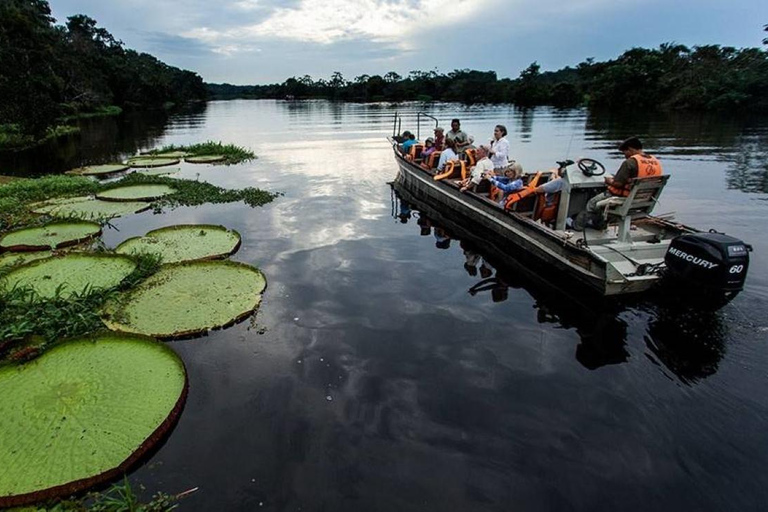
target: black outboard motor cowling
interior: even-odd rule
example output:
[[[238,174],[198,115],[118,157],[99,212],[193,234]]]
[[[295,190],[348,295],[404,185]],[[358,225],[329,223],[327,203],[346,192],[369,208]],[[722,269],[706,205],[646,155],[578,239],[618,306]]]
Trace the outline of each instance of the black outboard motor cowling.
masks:
[[[665,262],[669,275],[691,285],[700,290],[734,296],[743,289],[749,265],[749,253],[751,246],[736,238],[716,232],[696,233],[680,235],[672,240],[665,256]]]

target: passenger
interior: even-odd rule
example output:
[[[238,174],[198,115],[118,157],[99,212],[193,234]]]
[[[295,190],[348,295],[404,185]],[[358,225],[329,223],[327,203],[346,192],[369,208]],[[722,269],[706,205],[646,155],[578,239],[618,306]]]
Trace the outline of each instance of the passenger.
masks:
[[[474,143],[474,138],[465,136],[463,132],[453,139],[455,144],[455,150],[457,154],[461,154],[467,150],[467,149],[474,148],[473,141]]]
[[[609,176],[604,179],[608,190],[591,198],[587,204],[587,212],[594,214],[600,213],[597,203],[605,199],[613,197],[625,197],[629,195],[630,184],[631,178],[657,176],[662,174],[662,168],[660,162],[654,157],[642,152],[642,142],[636,137],[631,137],[620,144],[618,149],[624,154],[625,159],[614,177]]]
[[[410,147],[417,143],[416,138],[414,134],[408,131],[407,131],[402,134],[405,139],[401,146],[401,150],[403,154],[408,154]]]
[[[444,129],[441,127],[436,127],[434,131],[435,139],[434,137],[435,145],[435,151],[442,151],[445,147],[445,140]]]
[[[459,119],[453,119],[451,122],[451,130],[445,135],[446,141],[455,141],[460,135],[465,143],[468,139],[467,134],[460,129],[460,123]]]
[[[458,160],[458,156],[454,149],[454,141],[450,139],[446,139],[446,149],[441,152],[437,167],[437,171],[439,172],[443,171],[445,166],[448,161],[454,160]]]
[[[421,157],[425,162],[428,161],[430,155],[436,150],[434,138],[430,137],[425,140],[425,149],[421,152]]]
[[[498,177],[491,173],[488,174],[488,178],[492,184],[504,192],[503,198],[498,202],[502,205],[506,203],[507,198],[510,193],[520,190],[525,187],[522,180],[523,169],[520,163],[514,163],[514,164],[505,168],[503,177]]]
[[[494,165],[495,170],[499,171],[508,166],[509,149],[510,149],[509,143],[506,138],[507,130],[504,125],[496,125],[493,138],[490,142],[489,156]]]
[[[493,164],[488,157],[488,148],[485,146],[481,146],[476,150],[477,161],[476,165],[471,168],[471,175],[468,179],[461,181],[461,192],[465,192],[471,188],[473,192],[479,183],[487,177],[487,173],[493,173]]]

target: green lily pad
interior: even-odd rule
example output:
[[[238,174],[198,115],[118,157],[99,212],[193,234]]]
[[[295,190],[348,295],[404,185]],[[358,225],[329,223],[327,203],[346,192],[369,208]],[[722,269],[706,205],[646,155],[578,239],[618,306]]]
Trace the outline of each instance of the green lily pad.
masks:
[[[70,253],[64,255],[38,260],[13,269],[0,279],[0,290],[7,290],[16,287],[30,287],[43,299],[53,299],[58,293],[64,298],[83,292],[88,289],[101,289],[115,287],[136,268],[136,263],[130,258],[124,255],[81,253]]]
[[[165,265],[156,273],[131,290],[120,295],[105,306],[102,319],[110,329],[168,339],[189,336],[232,324],[250,315],[259,305],[266,281],[262,273],[254,267],[229,261],[198,261]]]
[[[159,168],[149,168],[137,169],[135,173],[152,176],[160,176],[174,174],[179,172],[181,168],[172,168],[163,167]]]
[[[0,509],[68,495],[122,475],[168,433],[182,409],[187,393],[187,377],[183,362],[169,347],[150,338],[111,333],[93,339],[74,339],[55,346],[38,358],[23,365],[0,367]]]
[[[49,257],[53,255],[52,251],[34,251],[30,252],[11,252],[0,255],[0,269],[3,269],[18,266],[37,260]]]
[[[153,253],[161,255],[164,263],[172,263],[205,259],[213,259],[227,256],[234,253],[240,246],[241,238],[238,232],[217,225],[177,225],[157,229],[149,232],[143,237],[136,237],[128,239],[115,248],[115,252],[120,254]]]
[[[159,153],[152,151],[148,151],[146,152],[142,152],[139,154],[143,157],[162,158],[182,158],[191,154],[185,151],[170,151]]]
[[[128,160],[127,164],[131,167],[140,167],[149,168],[160,167],[179,164],[180,160],[176,158],[144,157],[136,157]]]
[[[186,157],[185,161],[189,163],[195,163],[200,164],[221,162],[226,160],[228,158],[223,155],[200,155],[198,156],[194,156]]]
[[[15,251],[34,251],[49,248],[53,249],[78,244],[99,235],[101,231],[100,224],[84,221],[68,221],[66,222],[55,222],[40,226],[25,228],[9,232],[0,239],[0,250]]]
[[[91,197],[76,197],[55,199],[36,205],[32,212],[38,214],[48,214],[55,217],[75,218],[92,220],[107,219],[140,212],[150,208],[150,204],[145,202],[123,202],[101,201]]]
[[[86,166],[66,171],[65,174],[72,175],[81,175],[100,176],[112,174],[124,171],[130,168],[128,165],[122,164],[106,164],[102,165]]]
[[[150,201],[176,192],[176,190],[166,185],[156,184],[144,184],[140,185],[134,185],[118,187],[101,192],[96,195],[97,199],[108,201]]]

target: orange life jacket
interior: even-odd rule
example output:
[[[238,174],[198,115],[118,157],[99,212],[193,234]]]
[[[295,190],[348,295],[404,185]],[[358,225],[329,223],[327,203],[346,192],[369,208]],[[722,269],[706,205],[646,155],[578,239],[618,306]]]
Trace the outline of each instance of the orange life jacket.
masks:
[[[650,155],[644,154],[637,154],[630,157],[636,161],[638,169],[637,178],[642,178],[662,175],[662,167],[658,159]],[[629,196],[631,185],[631,180],[628,181],[622,185],[609,185],[607,188],[612,195],[624,197]]]
[[[446,164],[443,171],[434,176],[433,179],[437,181],[449,178],[453,179],[454,178],[464,177],[468,171],[465,161],[453,160],[449,160]]]

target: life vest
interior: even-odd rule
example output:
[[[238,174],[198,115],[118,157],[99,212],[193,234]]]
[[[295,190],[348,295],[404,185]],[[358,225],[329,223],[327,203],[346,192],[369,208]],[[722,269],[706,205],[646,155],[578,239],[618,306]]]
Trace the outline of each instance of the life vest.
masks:
[[[552,224],[556,219],[561,193],[559,192],[554,194],[549,205],[544,197],[539,198],[539,202],[537,204],[533,219],[536,220],[540,220],[545,224]]]
[[[476,150],[472,148],[468,149],[467,149],[461,154],[465,156],[468,166],[473,166],[477,163]]]
[[[427,161],[422,163],[421,167],[428,170],[436,167],[440,157],[441,151],[436,150],[429,155]]]
[[[542,175],[542,171],[538,171],[531,179],[526,187],[518,191],[512,192],[508,195],[504,206],[507,211],[511,210],[517,202],[535,193],[535,190]]]
[[[441,180],[449,178],[456,178],[463,177],[467,174],[468,170],[465,162],[457,160],[451,160],[446,163],[443,171],[438,174],[434,176],[434,180]]]
[[[425,145],[416,143],[418,144],[414,144],[410,147],[409,152],[410,160],[415,160],[420,158],[421,156],[422,151],[425,149]]]
[[[637,154],[630,157],[636,161],[638,169],[637,178],[643,178],[662,175],[662,168],[660,162],[653,156],[645,154]],[[612,195],[623,197],[629,196],[631,185],[631,180],[628,181],[622,185],[609,185],[607,188]]]

